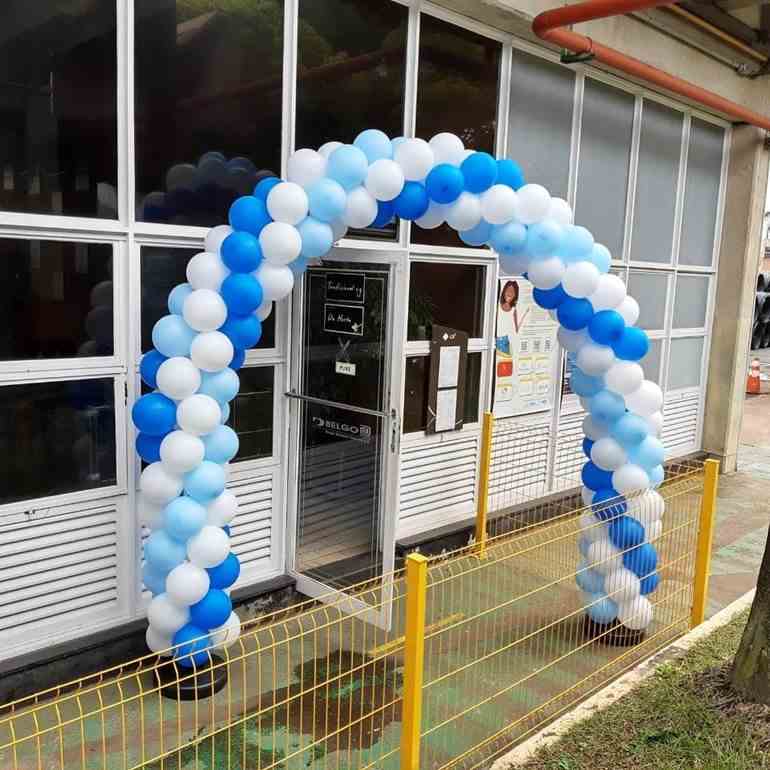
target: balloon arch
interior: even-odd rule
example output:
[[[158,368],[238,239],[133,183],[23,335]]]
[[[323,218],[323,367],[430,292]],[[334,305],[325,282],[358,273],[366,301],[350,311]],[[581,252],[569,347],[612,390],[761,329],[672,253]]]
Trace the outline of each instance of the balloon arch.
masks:
[[[152,329],[153,350],[143,356],[140,368],[143,381],[155,391],[140,398],[133,407],[137,452],[148,464],[141,474],[140,521],[152,531],[144,546],[143,582],[153,595],[148,612],[147,645],[158,653],[173,648],[181,666],[205,663],[209,651],[236,641],[241,627],[227,591],[239,576],[240,564],[230,549],[229,527],[237,511],[236,497],[226,490],[227,464],[238,452],[238,437],[226,423],[246,350],[256,345],[273,302],[287,296],[310,259],[324,256],[350,227],[384,226],[398,216],[426,229],[448,223],[467,245],[492,247],[505,274],[525,276],[534,286],[534,300],[559,320],[558,341],[572,355],[571,387],[588,413],[584,421],[583,500],[593,511],[585,515],[577,580],[590,618],[599,625],[617,623],[640,632],[653,620],[649,595],[658,587],[657,554],[651,542],[660,536],[664,502],[654,488],[662,482],[664,450],[660,441],[662,394],[657,384],[645,379],[639,362],[650,346],[646,333],[635,326],[640,308],[617,276],[610,274],[611,255],[585,228],[573,224],[570,206],[538,184],[526,183],[517,163],[465,148],[458,136],[442,132],[428,141],[401,137],[391,140],[381,131],[369,128],[348,145],[330,141],[318,150],[300,149],[289,158],[287,180],[263,178],[251,194],[236,199],[229,211],[229,224],[210,229],[203,250],[187,263],[187,283],[176,286],[168,297],[169,312]]]

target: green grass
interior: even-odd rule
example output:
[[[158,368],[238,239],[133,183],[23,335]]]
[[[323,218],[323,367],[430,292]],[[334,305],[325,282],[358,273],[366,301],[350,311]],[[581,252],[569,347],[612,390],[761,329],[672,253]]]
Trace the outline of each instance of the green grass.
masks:
[[[703,673],[720,667],[732,659],[748,616],[746,611],[694,647],[680,660],[662,665],[650,679],[609,707],[574,727],[557,742],[539,752],[537,756],[522,766],[528,770],[691,770],[750,770],[770,768],[770,757],[766,745],[770,737],[770,709],[730,704],[731,696]]]

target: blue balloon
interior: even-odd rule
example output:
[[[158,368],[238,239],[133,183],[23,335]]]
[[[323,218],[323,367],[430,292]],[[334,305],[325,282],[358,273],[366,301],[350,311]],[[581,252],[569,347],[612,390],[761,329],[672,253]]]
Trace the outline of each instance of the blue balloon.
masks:
[[[573,392],[579,396],[587,398],[592,397],[603,390],[605,386],[602,376],[592,376],[586,375],[578,366],[573,366],[571,371],[570,382],[570,387]]]
[[[468,245],[473,246],[481,246],[488,242],[491,235],[492,228],[491,224],[482,219],[474,228],[465,231],[459,232],[459,236],[462,241]]]
[[[588,461],[583,466],[581,472],[581,478],[584,485],[590,489],[596,491],[602,489],[611,488],[612,482],[612,472],[603,470],[596,466],[592,461]]]
[[[640,466],[649,472],[650,469],[662,465],[665,455],[665,450],[661,441],[655,437],[647,435],[642,442],[628,452],[630,461]]]
[[[256,166],[250,159],[242,156],[237,156],[230,159],[227,163],[228,168],[232,171],[235,170],[241,170],[247,172],[248,174],[252,174],[256,173]]]
[[[392,201],[377,201],[378,213],[374,220],[369,227],[382,228],[389,224],[393,220],[395,213],[394,205]]]
[[[155,596],[165,592],[165,583],[168,572],[155,570],[149,563],[145,563],[142,567],[142,581],[145,587]]]
[[[146,463],[151,463],[160,461],[160,455],[159,451],[161,442],[166,434],[157,436],[150,435],[145,433],[139,433],[136,438],[135,445],[137,453]]]
[[[341,217],[345,210],[347,198],[345,190],[338,182],[324,177],[316,182],[308,191],[309,211],[310,215],[316,219],[328,223]]]
[[[474,152],[465,158],[460,167],[464,179],[465,189],[473,193],[480,193],[490,188],[497,180],[498,169],[495,159],[489,154],[485,152]]]
[[[550,255],[554,254],[558,249],[561,243],[563,236],[563,231],[560,225],[551,221],[542,221],[528,226],[526,248],[529,254],[536,257]]]
[[[139,398],[134,404],[132,410],[132,420],[140,432],[151,436],[164,436],[172,430],[176,422],[176,403],[161,393],[150,393]]]
[[[654,572],[642,578],[640,582],[640,595],[647,595],[655,591],[658,587],[660,582],[660,578],[657,572]]]
[[[590,604],[587,608],[587,613],[591,620],[600,625],[608,625],[616,620],[618,612],[617,604],[611,599],[598,593],[596,594],[590,594]]]
[[[220,404],[220,406],[222,415],[221,424],[225,424],[229,421],[231,409],[229,403]]]
[[[614,342],[612,346],[616,356],[622,359],[632,361],[637,361],[644,357],[648,351],[649,347],[649,340],[645,331],[635,327],[626,327],[618,340]]]
[[[592,417],[602,424],[610,424],[617,420],[625,414],[625,402],[622,396],[614,392],[605,389],[592,396],[589,403],[589,410]]]
[[[220,589],[210,589],[200,601],[190,606],[190,622],[202,629],[209,630],[223,625],[229,617],[232,611],[232,604],[229,596]]]
[[[573,331],[577,331],[586,327],[590,321],[593,315],[593,308],[589,300],[582,298],[569,297],[560,304],[557,310],[557,317],[562,326]]]
[[[365,154],[369,165],[380,159],[392,159],[393,151],[390,139],[384,132],[376,129],[367,129],[359,133],[352,144]]]
[[[463,191],[465,185],[463,174],[457,166],[447,163],[440,163],[432,168],[425,180],[426,191],[431,200],[441,204],[447,204],[455,201]]]
[[[263,258],[259,242],[255,236],[245,231],[235,231],[225,238],[221,247],[221,256],[224,263],[231,271],[236,272],[250,273],[257,269]]]
[[[525,247],[527,236],[527,230],[525,226],[517,222],[510,222],[505,224],[493,226],[491,236],[489,242],[491,246],[498,254],[506,256],[512,256],[521,253]]]
[[[231,552],[225,560],[216,566],[206,570],[210,579],[210,587],[216,589],[226,589],[233,585],[237,580],[240,574],[240,563],[236,555]]]
[[[611,346],[620,339],[625,328],[625,322],[622,316],[614,310],[602,310],[595,313],[588,326],[588,332],[592,339],[599,344]]]
[[[626,513],[628,509],[626,498],[619,494],[614,488],[609,487],[597,490],[594,494],[592,500],[592,510],[595,516],[602,521],[607,521],[618,517]]]
[[[523,186],[526,182],[522,169],[515,161],[508,159],[499,159],[497,162],[497,178],[496,182],[500,184],[504,184],[516,190]]]
[[[159,529],[153,531],[144,543],[144,559],[156,573],[167,573],[186,560],[186,548],[184,544],[171,538],[165,530]]]
[[[551,289],[543,289],[535,288],[533,291],[533,297],[536,303],[541,307],[547,309],[556,309],[568,296],[560,283]]]
[[[196,501],[186,496],[180,496],[171,501],[163,510],[163,521],[166,532],[174,539],[184,543],[191,537],[197,534],[207,521],[207,513],[205,508]]]
[[[237,453],[239,446],[239,440],[237,434],[228,426],[224,425],[220,425],[213,431],[202,437],[205,449],[204,459],[212,462],[222,464],[226,463],[233,459]]]
[[[631,549],[623,554],[623,562],[624,566],[633,572],[640,578],[642,578],[653,573],[657,567],[657,553],[654,547],[648,543],[643,544]]]
[[[235,349],[233,357],[228,367],[235,371],[239,370],[243,366],[245,359],[245,351],[242,349]]]
[[[600,594],[604,593],[604,576],[596,570],[586,567],[585,562],[580,563],[576,577],[576,582],[579,588],[587,593],[594,594]]]
[[[254,312],[263,301],[263,290],[259,281],[249,273],[232,273],[223,281],[220,292],[229,312],[239,315],[247,315]]]
[[[252,195],[247,195],[236,199],[230,207],[228,216],[231,227],[237,231],[244,231],[257,237],[264,227],[272,220],[267,210],[265,201]]]
[[[198,467],[183,475],[184,491],[188,496],[201,503],[208,503],[224,491],[226,480],[225,472],[221,465],[210,461],[204,460]]]
[[[182,283],[174,287],[169,294],[168,301],[168,308],[170,313],[181,316],[183,311],[183,305],[185,300],[193,291],[192,286],[188,283]]]
[[[340,184],[345,190],[350,190],[362,184],[368,171],[368,161],[364,151],[352,145],[344,145],[334,150],[328,157],[326,175]]]
[[[625,515],[616,518],[608,524],[608,528],[609,536],[612,543],[615,547],[621,550],[625,550],[637,546],[644,542],[645,534],[644,527],[635,519],[630,516]]]
[[[658,465],[648,470],[648,475],[650,479],[650,482],[653,487],[657,487],[664,481],[665,473],[663,465]]]
[[[559,255],[563,257],[565,262],[574,262],[590,258],[594,245],[594,240],[592,234],[584,227],[572,225],[565,225],[563,238],[559,251]]]
[[[145,384],[154,389],[158,387],[156,378],[159,367],[168,358],[156,350],[152,350],[142,356],[140,364],[140,375]]]
[[[210,646],[210,641],[206,634],[206,630],[188,623],[176,632],[173,637],[172,643],[175,648],[174,654],[177,664],[185,668],[191,668],[207,664],[210,660],[210,654],[207,652]]]
[[[609,272],[611,264],[611,254],[607,248],[602,244],[595,243],[589,259],[597,268],[602,274]]]
[[[417,219],[427,212],[429,205],[429,200],[427,192],[425,188],[421,183],[414,181],[406,181],[402,190],[393,202],[395,214],[401,218],[407,220],[412,220]]]
[[[630,413],[626,413],[619,418],[615,424],[610,427],[610,435],[627,450],[637,445],[645,439],[649,432],[649,428],[645,420],[636,414]]]
[[[255,346],[261,337],[261,322],[254,314],[244,315],[229,314],[224,326],[220,327],[220,331],[230,338],[234,348],[247,350]]]
[[[230,525],[226,525],[221,527],[222,531],[226,533],[229,538],[231,535],[232,530]]]
[[[196,335],[195,331],[189,327],[181,317],[176,315],[167,315],[158,320],[152,329],[152,342],[157,351],[167,357],[189,357],[192,342]]]
[[[591,458],[591,450],[593,446],[594,441],[587,437],[584,437],[582,444],[582,450],[585,456],[590,460]]]
[[[262,179],[255,187],[253,193],[255,197],[265,202],[270,191],[276,185],[281,183],[280,179],[273,176]]]
[[[332,246],[334,238],[332,229],[330,225],[312,217],[306,217],[297,227],[302,243],[300,255],[306,259],[320,257],[328,253]]]

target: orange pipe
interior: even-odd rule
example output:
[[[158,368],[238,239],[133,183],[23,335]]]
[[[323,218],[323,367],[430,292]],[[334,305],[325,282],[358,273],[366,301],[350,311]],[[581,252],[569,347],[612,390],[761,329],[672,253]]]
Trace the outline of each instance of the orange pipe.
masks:
[[[532,29],[539,38],[579,54],[592,54],[595,59],[611,67],[729,116],[739,122],[744,122],[770,131],[770,118],[740,105],[721,96],[597,42],[586,36],[567,30],[564,26],[670,4],[670,0],[588,0],[579,3],[547,11],[538,15],[533,21]]]

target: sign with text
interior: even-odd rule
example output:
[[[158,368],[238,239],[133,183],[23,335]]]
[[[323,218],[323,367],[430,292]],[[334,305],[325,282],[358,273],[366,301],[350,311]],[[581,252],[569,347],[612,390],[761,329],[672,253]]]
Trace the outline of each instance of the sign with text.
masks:
[[[433,324],[433,337],[430,344],[430,360],[428,406],[428,412],[426,422],[426,433],[436,433],[460,429],[463,423],[468,334],[458,330]]]
[[[363,306],[355,306],[332,303],[325,303],[324,308],[324,322],[323,329],[327,332],[363,336],[364,324],[364,310]]]
[[[331,272],[326,275],[325,299],[334,302],[340,302],[363,303],[365,298],[365,275],[358,273]]]

